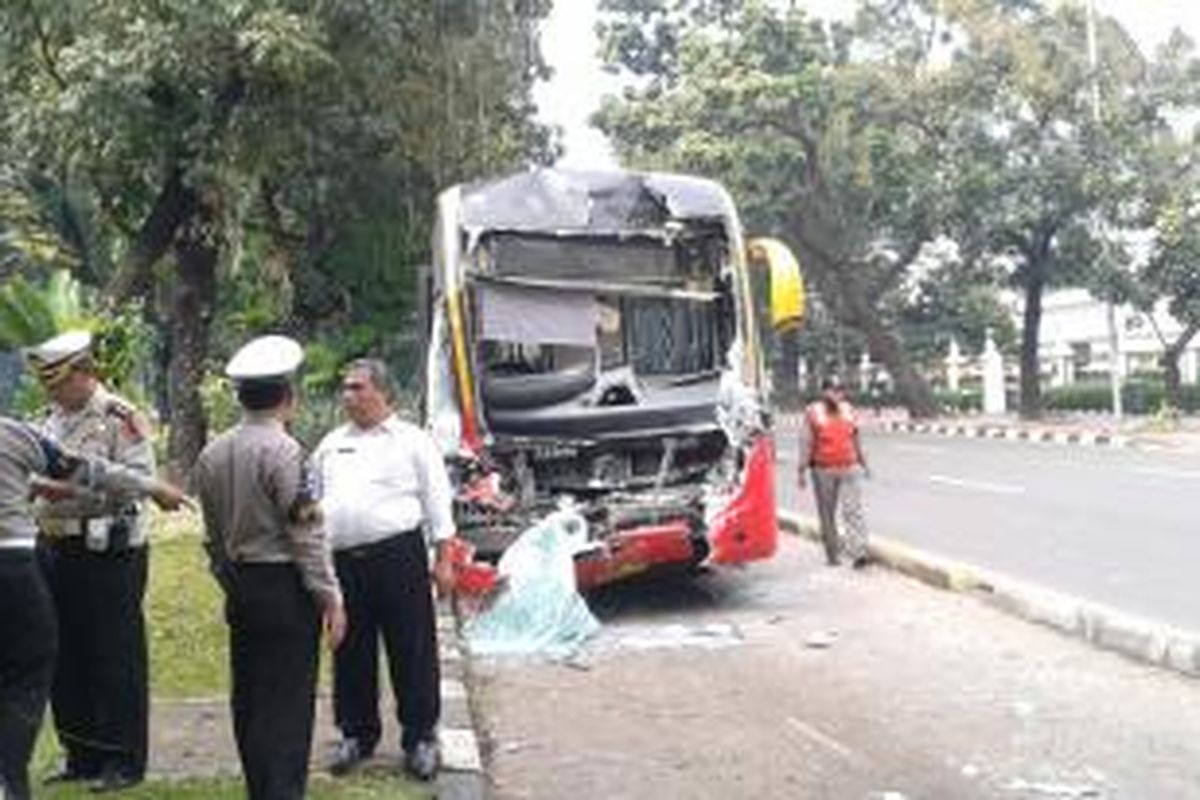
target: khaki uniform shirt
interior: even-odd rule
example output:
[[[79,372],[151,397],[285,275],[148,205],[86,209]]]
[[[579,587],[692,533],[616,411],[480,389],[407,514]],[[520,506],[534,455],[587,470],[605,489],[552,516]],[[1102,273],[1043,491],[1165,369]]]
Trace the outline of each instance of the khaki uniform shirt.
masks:
[[[41,432],[70,452],[87,457],[104,459],[145,475],[153,477],[155,469],[153,446],[148,421],[132,404],[99,385],[84,407],[70,412],[56,405],[40,426]],[[94,521],[106,528],[119,518],[128,526],[128,544],[139,547],[145,543],[148,528],[141,506],[130,492],[82,492],[77,498],[52,502],[38,501],[37,513],[40,529],[48,537],[79,536],[85,531],[80,521]]]
[[[37,529],[29,502],[29,479],[36,474],[58,479],[66,479],[89,490],[116,492],[139,496],[152,490],[155,484],[152,478],[139,472],[98,460],[76,457],[66,453],[31,426],[7,417],[0,417],[0,548],[32,548]]]
[[[240,424],[209,442],[199,457],[192,477],[194,491],[200,501],[206,529],[206,544],[218,577],[225,563],[296,563],[306,586],[325,603],[341,598],[322,521],[308,478],[302,446],[286,432],[281,422],[271,415],[247,414]]]

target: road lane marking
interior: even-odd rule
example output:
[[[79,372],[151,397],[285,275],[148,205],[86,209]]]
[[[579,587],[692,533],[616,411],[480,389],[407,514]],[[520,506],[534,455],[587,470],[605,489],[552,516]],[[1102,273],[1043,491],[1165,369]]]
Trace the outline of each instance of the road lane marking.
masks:
[[[946,448],[938,446],[913,444],[895,444],[891,448],[899,451],[912,452],[926,454],[942,454],[946,452]]]
[[[963,479],[940,475],[929,475],[930,482],[960,488],[996,494],[1012,495],[1025,493],[1025,487],[1015,485]]]
[[[794,717],[786,717],[786,723],[812,741],[826,748],[845,759],[852,762],[859,760],[853,752],[836,740],[812,726]]]
[[[1200,479],[1200,471],[1168,468],[1144,467],[1136,467],[1131,470],[1136,473],[1153,476],[1194,480]]]

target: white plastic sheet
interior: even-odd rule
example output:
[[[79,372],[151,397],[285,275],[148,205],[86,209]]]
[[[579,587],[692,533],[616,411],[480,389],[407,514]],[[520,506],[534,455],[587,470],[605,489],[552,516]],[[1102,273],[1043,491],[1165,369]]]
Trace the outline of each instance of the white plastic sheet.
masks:
[[[500,559],[498,570],[503,588],[492,606],[465,626],[464,632],[468,648],[477,655],[546,655],[553,658],[567,658],[574,654],[601,627],[578,592],[575,579],[574,554],[587,546],[587,523],[576,511],[563,510],[555,512],[521,534]]]

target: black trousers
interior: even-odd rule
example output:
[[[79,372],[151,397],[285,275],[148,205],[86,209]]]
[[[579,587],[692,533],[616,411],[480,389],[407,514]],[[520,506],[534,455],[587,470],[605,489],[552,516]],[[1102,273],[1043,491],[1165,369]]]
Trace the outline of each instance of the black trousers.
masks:
[[[413,748],[420,740],[433,738],[440,713],[440,680],[435,618],[427,553],[423,537],[417,530],[393,536],[379,542],[335,552],[335,567],[344,593],[348,623],[346,636],[335,655],[334,706],[336,724],[344,736],[355,738],[371,750],[381,736],[378,681],[378,640],[382,633],[405,752]]]
[[[57,638],[57,629],[53,604],[32,550],[0,550],[0,784],[5,787],[11,800],[29,799],[28,765],[44,713],[53,675]]]
[[[59,654],[50,701],[58,737],[66,755],[66,768],[85,776],[96,776],[107,767],[135,777],[144,776],[147,761],[149,700],[147,643],[143,606],[148,574],[148,549],[143,547],[97,552],[87,550],[82,536],[39,541],[39,556],[55,605],[59,623]]]
[[[313,729],[320,629],[320,614],[315,599],[303,585],[297,568],[291,564],[238,564],[231,567],[226,609],[231,638],[232,708],[234,730],[249,800],[302,800],[305,796]]]

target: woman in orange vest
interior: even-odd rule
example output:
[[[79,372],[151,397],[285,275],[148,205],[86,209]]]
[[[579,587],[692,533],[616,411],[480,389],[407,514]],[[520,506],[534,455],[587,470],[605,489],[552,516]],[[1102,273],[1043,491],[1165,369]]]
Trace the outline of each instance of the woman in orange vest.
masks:
[[[832,376],[822,381],[822,399],[809,405],[805,414],[807,436],[802,438],[799,477],[800,488],[805,489],[805,468],[811,468],[821,536],[829,565],[837,565],[843,553],[849,558],[854,569],[868,564],[867,531],[861,497],[861,477],[870,473],[861,446],[854,411],[839,380]],[[839,536],[837,519],[839,504],[844,525],[843,535]]]

